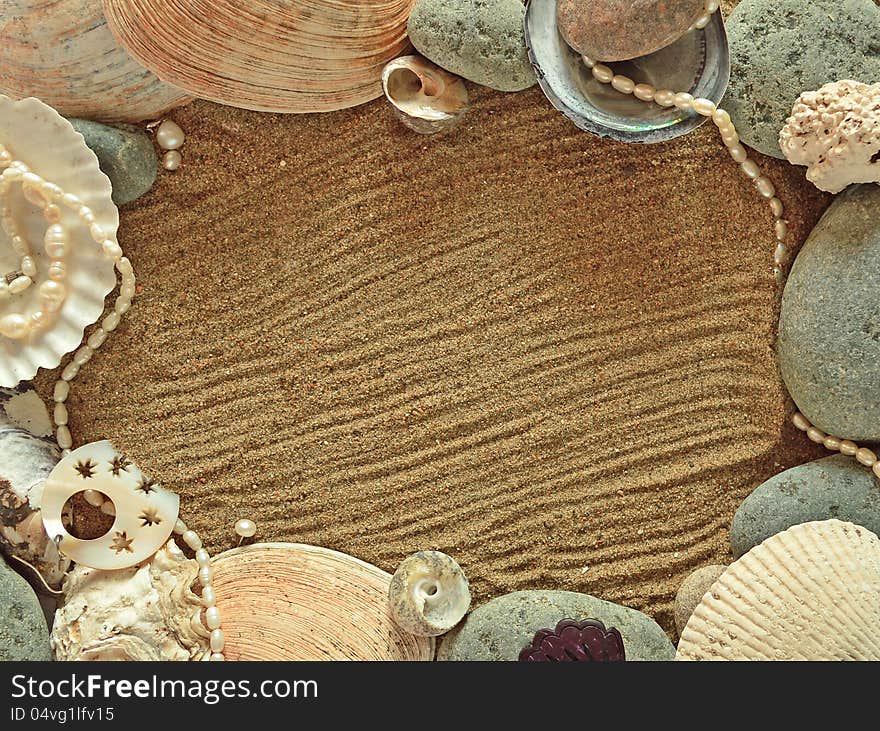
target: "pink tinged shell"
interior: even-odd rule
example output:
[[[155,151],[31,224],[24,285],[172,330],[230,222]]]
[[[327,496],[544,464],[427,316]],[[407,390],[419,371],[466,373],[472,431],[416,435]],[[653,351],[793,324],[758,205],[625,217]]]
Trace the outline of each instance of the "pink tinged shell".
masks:
[[[0,92],[14,98],[36,97],[56,108],[62,115],[107,121],[137,121],[159,117],[169,110],[187,102],[190,98],[186,93],[163,82],[138,63],[117,44],[104,19],[100,0],[5,0],[0,21]]]

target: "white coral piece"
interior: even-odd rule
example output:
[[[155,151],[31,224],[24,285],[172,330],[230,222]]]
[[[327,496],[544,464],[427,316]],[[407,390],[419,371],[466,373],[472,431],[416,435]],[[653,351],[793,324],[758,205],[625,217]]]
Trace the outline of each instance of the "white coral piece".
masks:
[[[805,92],[800,96],[779,136],[780,148],[791,163],[809,166],[806,177],[820,189],[832,193],[838,193],[852,183],[880,182],[880,82],[870,85],[855,81],[843,80],[825,85],[818,90]]]
[[[56,613],[50,640],[57,660],[178,660],[201,659],[208,651],[205,636],[198,633],[191,620],[201,606],[199,598],[192,592],[191,586],[196,579],[198,568],[196,561],[187,558],[170,539],[151,559],[137,566],[120,570],[98,570],[78,565],[68,575],[64,585],[64,604]]]

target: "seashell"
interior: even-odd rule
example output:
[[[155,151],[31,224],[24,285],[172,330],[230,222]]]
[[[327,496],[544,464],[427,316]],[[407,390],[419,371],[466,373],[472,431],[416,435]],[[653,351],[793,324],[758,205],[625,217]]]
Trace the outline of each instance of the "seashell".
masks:
[[[40,510],[44,481],[59,460],[60,452],[53,439],[45,434],[52,431],[48,413],[36,393],[27,386],[16,389],[0,389],[0,547],[6,554],[26,562],[35,568],[47,584],[54,587],[60,583],[69,567],[70,561],[60,556],[55,545],[50,541],[43,528]]]
[[[198,562],[187,558],[171,539],[146,563],[120,570],[108,571],[77,565],[65,580],[63,603],[56,613],[50,639],[57,660],[174,660],[178,661],[199,658],[207,649],[207,641],[192,628],[191,618],[201,607],[200,599],[190,590],[198,575]]]
[[[880,537],[863,527],[833,519],[796,525],[765,540],[730,566],[711,587],[695,610],[682,633],[676,660],[880,660]]]
[[[47,535],[58,541],[59,548],[64,555],[85,566],[107,570],[127,568],[148,559],[167,542],[173,531],[179,510],[179,496],[162,488],[105,440],[85,445],[71,452],[60,461],[45,480],[41,503],[43,524]],[[68,532],[62,520],[62,510],[69,497],[86,490],[92,490],[103,494],[113,503],[113,511],[104,511],[116,518],[106,535],[90,540],[77,538]]]
[[[414,0],[252,0],[244,13],[238,0],[196,0],[185,4],[174,0],[103,0],[106,18],[119,43],[160,78],[200,98],[257,111],[298,113],[332,111],[367,102],[381,95],[381,72],[386,63],[407,50],[406,22]]]
[[[566,44],[556,27],[557,0],[530,0],[525,17],[525,37],[530,59],[536,70],[540,87],[553,106],[580,128],[597,135],[625,142],[653,143],[668,140],[692,131],[705,122],[705,117],[673,107],[665,108],[616,91],[609,85],[599,83],[582,61],[582,56]],[[724,95],[730,77],[730,60],[726,34],[720,12],[716,12],[704,28],[689,31],[672,44],[648,55],[613,64],[614,72],[628,76],[637,83],[647,83],[659,88],[685,92],[719,103]]]
[[[36,97],[56,108],[62,115],[105,121],[137,121],[161,117],[167,111],[188,101],[189,97],[182,91],[164,83],[130,57],[116,42],[105,21],[100,0],[8,0],[4,5],[0,26],[0,92],[14,98]]]
[[[438,636],[451,630],[463,619],[469,608],[471,600],[468,581],[458,563],[448,555],[435,551],[420,551],[406,558],[399,566],[392,578],[388,596],[391,614],[397,624],[409,633],[419,636]]]
[[[411,55],[395,59],[386,65],[382,74],[382,86],[386,97],[403,123],[411,129],[421,134],[431,134],[450,129],[458,123],[467,109],[468,93],[462,79],[442,69],[421,56]]]
[[[15,101],[0,95],[0,139],[15,159],[23,162],[34,172],[77,197],[94,212],[95,220],[109,238],[115,238],[118,225],[118,212],[111,199],[110,180],[100,171],[96,157],[70,123],[50,107],[35,99]],[[74,213],[65,207],[63,221],[70,235],[70,252],[66,259],[68,295],[54,325],[27,340],[14,340],[0,336],[0,387],[11,387],[34,376],[39,368],[56,368],[64,355],[79,346],[86,327],[95,322],[104,310],[104,299],[117,283],[113,264],[93,241],[88,230]],[[47,225],[40,208],[25,199],[21,183],[13,183],[6,201],[24,237],[28,239],[37,267],[37,280],[46,279],[49,261],[42,244]],[[32,286],[22,293],[11,296],[6,304],[0,303],[0,316],[9,307],[18,312],[36,310],[39,299],[38,287]],[[8,235],[0,228],[0,275],[18,267],[19,263],[9,245]]]
[[[213,559],[215,600],[221,612],[226,660],[386,660],[431,661],[434,656],[434,639],[414,637],[397,627],[390,616],[387,599],[391,576],[378,568],[352,557],[326,548],[290,543],[263,543],[244,546],[220,554]]]

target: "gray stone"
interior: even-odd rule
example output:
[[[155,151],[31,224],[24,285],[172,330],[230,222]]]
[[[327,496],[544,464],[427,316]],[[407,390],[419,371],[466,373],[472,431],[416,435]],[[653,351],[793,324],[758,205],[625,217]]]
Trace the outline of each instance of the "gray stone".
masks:
[[[639,611],[602,600],[586,594],[563,591],[532,591],[514,592],[494,599],[473,611],[461,625],[444,637],[438,651],[438,660],[457,661],[515,661],[524,647],[531,642],[536,632],[541,629],[554,628],[561,619],[569,618],[579,620],[589,618],[599,619],[608,627],[617,627],[623,638],[627,660],[672,660],[676,650],[656,621]]]
[[[520,0],[417,0],[408,21],[408,34],[413,44],[420,53],[443,68],[476,83],[503,91],[517,91],[530,87],[537,81],[526,50],[523,27],[525,8]]]
[[[778,143],[778,134],[784,125],[798,96],[804,91],[818,89],[827,82],[850,79],[871,83],[880,78],[880,11],[873,0],[742,0],[733,11],[727,23],[731,54],[731,77],[730,86],[722,105],[729,112],[743,142],[765,154],[783,159]]]
[[[87,120],[71,119],[70,121],[76,130],[82,134],[86,143],[95,153],[98,158],[101,170],[108,176],[112,185],[112,197],[115,204],[120,205],[133,201],[149,191],[156,179],[158,168],[158,157],[152,141],[149,136],[134,127],[124,126],[115,127]]]
[[[7,565],[0,557],[0,661],[46,661],[52,659],[49,642],[48,629],[40,602],[28,582]]]
[[[677,631],[681,634],[689,619],[707,591],[728,567],[722,565],[707,565],[696,570],[687,577],[680,587],[676,595],[674,606],[674,617]]]
[[[732,552],[737,558],[768,538],[792,526],[806,522],[836,518],[863,526],[876,534],[880,534],[880,485],[872,472],[845,455],[835,455],[789,469],[773,477],[755,489],[737,510],[732,523],[730,534]]]
[[[837,197],[812,232],[795,260],[784,291],[779,324],[778,354],[783,379],[796,405],[814,425],[832,435],[857,441],[880,442],[880,185],[854,186]]]

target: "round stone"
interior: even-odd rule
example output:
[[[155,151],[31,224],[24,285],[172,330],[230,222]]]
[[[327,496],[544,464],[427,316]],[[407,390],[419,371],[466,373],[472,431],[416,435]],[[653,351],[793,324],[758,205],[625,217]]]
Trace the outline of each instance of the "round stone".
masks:
[[[846,79],[874,82],[880,77],[880,8],[871,0],[741,0],[728,19],[727,26],[731,55],[731,77],[729,89],[721,106],[728,110],[744,143],[767,155],[783,158],[778,142],[778,135],[791,113],[794,104],[801,92],[817,89],[829,82]]]
[[[476,83],[502,91],[518,91],[536,84],[536,78],[527,53],[524,36],[524,22],[525,8],[520,0],[418,0],[412,10],[407,27],[410,40],[420,53],[444,69]]]
[[[515,661],[524,647],[531,642],[538,629],[553,629],[561,619],[599,619],[607,628],[616,627],[622,635],[627,660],[672,660],[676,652],[668,637],[654,620],[637,610],[611,603],[586,594],[563,591],[547,591],[533,590],[513,592],[494,599],[472,611],[463,623],[444,637],[438,651],[438,660],[459,661]]]
[[[133,201],[150,190],[157,176],[159,162],[152,140],[137,128],[129,126],[115,127],[87,120],[71,119],[71,123],[78,132],[83,135],[86,143],[96,155],[101,169],[111,181],[113,202],[120,205]]]
[[[668,46],[683,35],[704,11],[706,0],[559,0],[557,7],[557,23],[559,31],[567,43],[580,53],[604,62],[624,60],[646,55]]]
[[[880,534],[880,484],[872,472],[846,456],[838,454],[792,468],[772,477],[753,491],[740,506],[733,519],[730,534],[732,554],[738,558],[768,538],[797,524],[834,518],[863,526],[876,534]]]
[[[795,403],[811,423],[828,434],[860,442],[880,442],[880,275],[880,186],[853,186],[837,197],[810,235],[795,260],[784,291],[779,324],[778,355],[783,379]]]
[[[709,565],[700,568],[689,575],[682,584],[676,595],[674,606],[674,618],[677,631],[681,634],[691,615],[707,591],[728,567],[721,565]]]
[[[47,661],[52,659],[47,624],[40,602],[28,582],[10,567],[0,557],[0,661]]]

